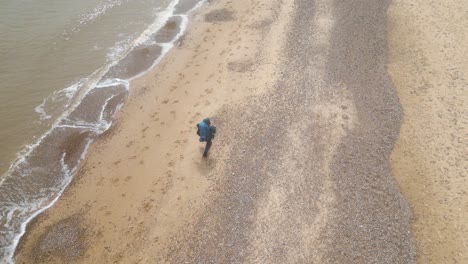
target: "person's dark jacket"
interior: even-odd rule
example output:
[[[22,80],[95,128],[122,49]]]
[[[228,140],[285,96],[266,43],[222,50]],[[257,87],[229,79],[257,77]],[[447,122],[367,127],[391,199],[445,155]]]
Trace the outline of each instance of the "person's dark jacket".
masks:
[[[198,128],[197,133],[200,137],[199,141],[202,142],[210,140],[214,138],[216,131],[216,127],[211,125],[210,120],[207,118],[198,124],[197,125]]]

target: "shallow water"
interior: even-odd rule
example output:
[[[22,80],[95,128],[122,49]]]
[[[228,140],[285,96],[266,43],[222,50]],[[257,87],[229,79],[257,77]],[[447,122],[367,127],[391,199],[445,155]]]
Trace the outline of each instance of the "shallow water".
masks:
[[[131,90],[129,80],[147,71],[162,58],[184,31],[187,21],[187,13],[203,1],[185,0],[105,0],[64,1],[60,0],[31,0],[27,1],[5,0],[0,11],[0,114],[3,120],[0,132],[0,262],[10,262],[13,251],[28,221],[54,203],[68,184],[94,138],[108,129],[112,122],[112,116],[120,107]]]

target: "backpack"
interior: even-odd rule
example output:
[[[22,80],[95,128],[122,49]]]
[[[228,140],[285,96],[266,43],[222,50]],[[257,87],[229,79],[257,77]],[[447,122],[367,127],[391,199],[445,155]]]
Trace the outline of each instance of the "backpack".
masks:
[[[203,122],[202,122],[198,124],[197,125],[197,130],[196,134],[200,137],[199,141],[201,142],[205,142],[206,140],[213,139],[216,133],[216,127],[212,125],[210,126]]]
[[[216,132],[216,127],[212,125],[210,126],[209,126],[211,137],[211,139],[214,139]]]

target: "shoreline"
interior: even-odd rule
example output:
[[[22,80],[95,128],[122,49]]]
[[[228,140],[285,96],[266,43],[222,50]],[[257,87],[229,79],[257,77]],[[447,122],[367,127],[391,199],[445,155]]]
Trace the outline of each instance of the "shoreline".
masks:
[[[165,23],[155,31],[151,26],[146,29],[139,38],[133,42],[139,44],[129,50],[125,57],[113,64],[105,65],[89,76],[100,76],[99,79],[85,83],[91,85],[89,90],[76,92],[80,81],[62,90],[55,91],[60,94],[74,87],[73,94],[68,98],[71,106],[52,122],[52,126],[33,143],[26,146],[24,151],[20,152],[8,171],[2,179],[2,188],[8,189],[8,186],[16,186],[17,192],[7,193],[2,202],[15,204],[15,199],[23,198],[25,204],[36,202],[43,206],[33,205],[21,207],[15,213],[23,218],[23,222],[8,220],[4,221],[4,227],[9,226],[6,232],[11,240],[12,244],[7,244],[7,238],[1,241],[3,250],[1,255],[6,261],[10,261],[16,250],[17,245],[26,231],[27,227],[31,221],[55,204],[76,175],[76,170],[80,168],[81,162],[86,155],[89,145],[109,129],[114,113],[119,110],[128,95],[130,82],[148,73],[157,65],[179,40],[184,33],[187,25],[187,17],[197,9],[206,3],[206,0],[183,0],[172,4],[168,7],[171,14]],[[38,183],[35,187],[39,190],[46,190],[50,192],[49,196],[32,192],[27,194],[37,198],[34,202],[31,197],[23,196],[22,188],[26,185],[19,176],[26,178],[34,176]],[[46,115],[43,108],[51,93],[36,109],[42,110],[41,115]],[[42,156],[48,156],[47,169],[41,162]],[[5,215],[13,213],[15,209],[6,209]],[[31,168],[23,168],[29,163]],[[157,25],[157,18],[152,25]],[[9,247],[3,247],[3,242]]]

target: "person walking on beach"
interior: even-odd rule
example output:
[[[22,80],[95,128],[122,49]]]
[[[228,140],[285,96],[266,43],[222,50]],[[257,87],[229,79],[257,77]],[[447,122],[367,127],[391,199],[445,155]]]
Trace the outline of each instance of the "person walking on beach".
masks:
[[[206,142],[205,151],[204,149],[203,157],[207,157],[208,156],[208,152],[211,147],[212,143],[213,138],[214,139],[216,132],[216,127],[212,125],[211,126],[211,122],[209,118],[205,118],[203,121],[198,124],[197,125],[197,135],[200,136],[199,141],[202,142]]]

